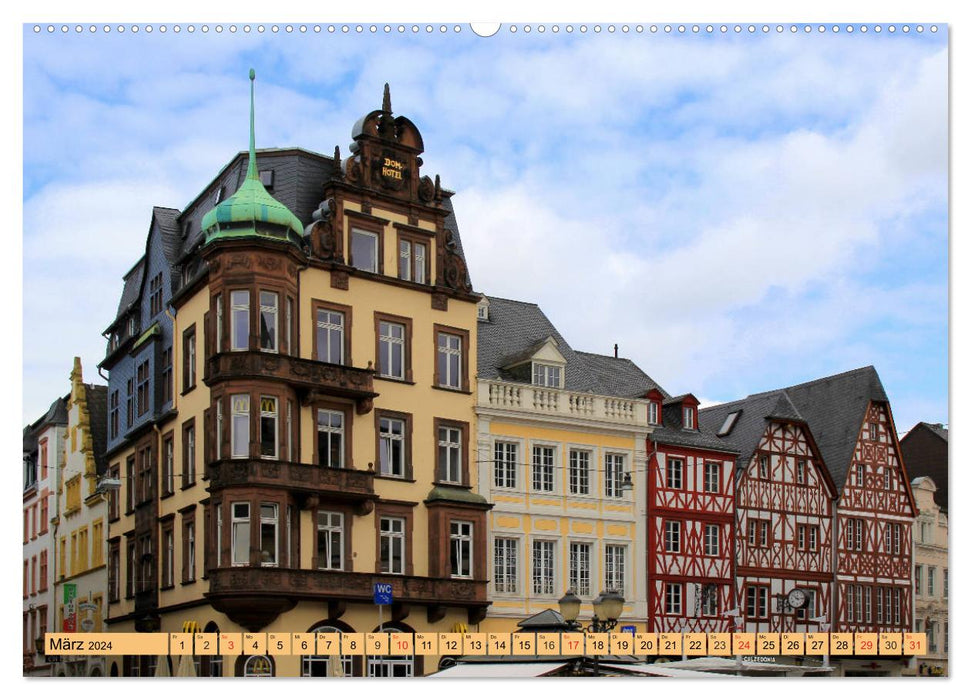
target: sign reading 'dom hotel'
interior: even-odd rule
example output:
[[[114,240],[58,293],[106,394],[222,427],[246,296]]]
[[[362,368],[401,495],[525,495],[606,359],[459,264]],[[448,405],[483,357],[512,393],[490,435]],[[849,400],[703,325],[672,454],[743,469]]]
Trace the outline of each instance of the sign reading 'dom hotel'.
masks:
[[[401,161],[388,157],[384,157],[381,173],[382,177],[397,180],[403,180],[402,172],[403,174],[404,165]]]

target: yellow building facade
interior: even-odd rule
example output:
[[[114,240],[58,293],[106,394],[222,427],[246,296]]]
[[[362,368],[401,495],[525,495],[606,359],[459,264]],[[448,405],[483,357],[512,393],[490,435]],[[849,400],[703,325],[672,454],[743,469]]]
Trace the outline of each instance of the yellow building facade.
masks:
[[[104,465],[97,462],[104,448],[106,386],[84,384],[80,358],[75,357],[71,376],[71,391],[67,404],[68,421],[65,448],[64,467],[58,473],[56,518],[52,521],[57,563],[54,588],[56,612],[55,630],[98,633],[105,631],[107,579],[106,566],[107,514],[107,496],[99,487],[99,479],[104,473]],[[53,665],[52,676],[105,676],[104,657],[63,657]]]
[[[591,619],[593,599],[604,589],[620,592],[626,600],[620,624],[646,631],[646,487],[646,440],[650,432],[647,400],[638,398],[657,385],[628,360],[573,351],[536,305],[490,297],[479,304],[479,378],[477,391],[479,492],[495,505],[489,516],[491,609],[481,627],[482,631],[513,631],[520,620],[549,608],[556,610],[558,600],[570,589],[582,600],[580,621]]]
[[[178,218],[188,235],[180,282],[170,301],[172,349],[172,404],[152,426],[109,455],[123,482],[110,532],[116,590],[110,613],[111,631],[300,632],[447,631],[481,622],[487,608],[486,519],[490,505],[473,491],[479,469],[473,457],[476,306],[448,198],[436,179],[420,176],[422,139],[410,120],[392,115],[387,88],[383,105],[355,124],[350,158],[328,158],[296,149],[255,152],[237,156]],[[420,675],[437,669],[438,657],[361,657],[224,655],[195,658],[194,674],[219,676]],[[120,675],[158,674],[159,658],[113,658]],[[379,608],[374,602],[374,584],[390,584],[393,602]]]

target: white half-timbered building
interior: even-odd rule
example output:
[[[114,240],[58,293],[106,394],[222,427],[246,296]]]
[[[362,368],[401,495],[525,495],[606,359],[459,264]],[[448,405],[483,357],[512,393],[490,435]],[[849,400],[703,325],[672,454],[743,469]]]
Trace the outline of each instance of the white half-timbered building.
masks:
[[[701,430],[712,433],[738,450],[735,492],[735,574],[736,594],[733,618],[744,621],[733,629],[750,632],[821,631],[822,618],[829,619],[833,578],[832,555],[832,525],[837,491],[822,461],[806,421],[784,391],[774,391],[700,411]]]

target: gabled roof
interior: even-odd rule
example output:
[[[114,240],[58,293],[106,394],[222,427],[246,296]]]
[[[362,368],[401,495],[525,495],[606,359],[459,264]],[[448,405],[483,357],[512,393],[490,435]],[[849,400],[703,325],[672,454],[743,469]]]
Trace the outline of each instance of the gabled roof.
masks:
[[[733,412],[741,411],[731,431],[723,437],[714,437],[720,444],[731,446],[739,453],[739,468],[745,469],[760,443],[768,424],[774,416],[786,421],[795,419],[775,416],[778,407],[786,408],[787,401],[782,391],[776,392],[753,395],[743,399],[706,408],[699,410],[699,425],[701,433],[716,436],[728,416]]]
[[[67,403],[70,398],[70,394],[55,400],[43,415],[23,429],[23,444],[24,452],[30,452],[36,449],[38,437],[44,428],[50,425],[66,425],[68,421]]]
[[[743,409],[742,413],[731,432],[723,438],[739,448],[743,464],[747,464],[759,443],[767,419],[775,418],[785,421],[806,423],[838,492],[843,488],[868,405],[872,401],[890,403],[874,366],[868,366],[835,375],[779,389],[752,395],[744,399],[704,409],[699,413],[699,422],[703,430],[717,433],[725,419],[733,410]]]
[[[945,428],[941,423],[934,423],[920,422],[917,427],[921,427],[925,428],[933,434],[941,438],[946,442],[948,441],[948,428]]]
[[[827,467],[839,492],[842,490],[870,401],[890,403],[874,366],[868,366],[789,387],[784,390],[798,411],[807,421]]]
[[[557,349],[566,361],[563,388],[573,391],[631,398],[642,396],[652,388],[656,388],[666,396],[664,390],[629,359],[574,351],[536,304],[489,296],[489,320],[478,322],[478,377],[484,379],[501,379],[507,381],[517,381],[505,370],[511,358],[523,357],[552,337],[557,345]]]

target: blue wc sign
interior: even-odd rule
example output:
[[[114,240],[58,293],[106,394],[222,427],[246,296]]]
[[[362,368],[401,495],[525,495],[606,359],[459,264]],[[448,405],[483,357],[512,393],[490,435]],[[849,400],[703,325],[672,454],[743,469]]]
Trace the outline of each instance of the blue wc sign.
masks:
[[[390,605],[393,603],[392,588],[392,584],[388,583],[373,583],[373,596],[374,604],[379,605]]]

